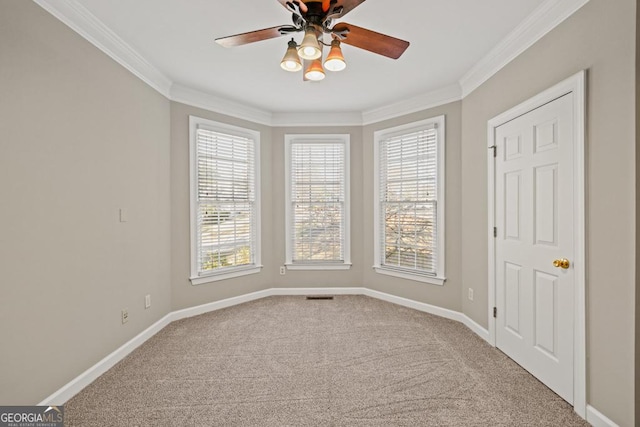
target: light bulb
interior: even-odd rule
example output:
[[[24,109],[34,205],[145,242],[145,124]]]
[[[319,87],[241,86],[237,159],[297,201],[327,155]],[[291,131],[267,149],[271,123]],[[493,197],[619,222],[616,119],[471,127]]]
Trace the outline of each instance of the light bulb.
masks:
[[[290,61],[283,61],[283,63],[281,65],[288,71],[297,71],[300,69],[300,65],[298,62],[292,61],[288,60]]]

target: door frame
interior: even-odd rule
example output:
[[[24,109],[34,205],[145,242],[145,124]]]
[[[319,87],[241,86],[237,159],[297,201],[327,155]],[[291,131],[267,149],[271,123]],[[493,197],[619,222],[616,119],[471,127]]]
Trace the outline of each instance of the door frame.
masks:
[[[495,161],[493,149],[497,127],[506,123],[569,93],[574,93],[573,114],[574,136],[574,213],[573,217],[574,235],[574,257],[573,264],[575,280],[574,305],[574,411],[584,419],[586,416],[586,285],[585,242],[585,149],[586,127],[586,71],[583,70],[574,75],[488,121],[488,132],[487,140],[489,147],[487,158],[488,174],[488,306],[489,343],[496,347],[496,322],[492,312],[496,306],[496,274],[495,270],[496,248],[494,235],[495,219]]]

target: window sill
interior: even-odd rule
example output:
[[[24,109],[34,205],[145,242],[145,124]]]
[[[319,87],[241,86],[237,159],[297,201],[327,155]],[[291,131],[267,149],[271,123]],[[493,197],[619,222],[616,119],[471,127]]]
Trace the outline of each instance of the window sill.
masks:
[[[206,275],[191,277],[190,280],[192,285],[199,285],[216,281],[224,280],[247,275],[259,273],[261,271],[262,265],[257,266],[253,266],[243,267],[235,269],[230,269],[223,272],[210,273]]]
[[[373,268],[377,273],[401,278],[441,286],[443,286],[446,279],[445,277],[430,276],[417,274],[386,268],[379,266],[374,266]]]
[[[309,264],[305,264],[297,263],[295,264],[285,264],[287,270],[350,270],[352,263],[343,263]]]

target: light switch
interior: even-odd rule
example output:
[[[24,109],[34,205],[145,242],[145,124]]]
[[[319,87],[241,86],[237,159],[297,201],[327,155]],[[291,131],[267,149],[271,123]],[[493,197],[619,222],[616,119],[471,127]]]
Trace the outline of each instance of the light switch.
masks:
[[[123,223],[128,221],[128,213],[127,209],[123,208],[120,208],[119,211],[119,221]]]

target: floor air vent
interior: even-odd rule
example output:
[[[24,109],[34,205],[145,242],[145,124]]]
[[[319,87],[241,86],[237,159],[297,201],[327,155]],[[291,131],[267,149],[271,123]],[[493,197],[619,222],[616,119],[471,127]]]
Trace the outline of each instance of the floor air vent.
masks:
[[[306,296],[306,299],[309,300],[333,300],[334,298],[333,296],[329,295],[309,295],[311,296]]]

